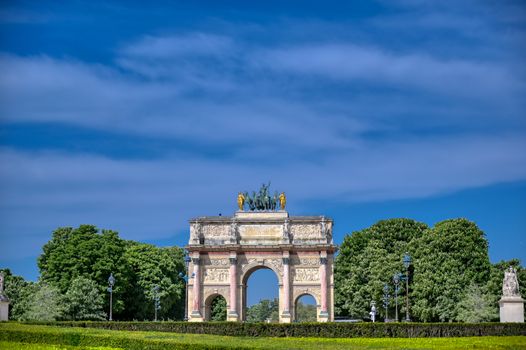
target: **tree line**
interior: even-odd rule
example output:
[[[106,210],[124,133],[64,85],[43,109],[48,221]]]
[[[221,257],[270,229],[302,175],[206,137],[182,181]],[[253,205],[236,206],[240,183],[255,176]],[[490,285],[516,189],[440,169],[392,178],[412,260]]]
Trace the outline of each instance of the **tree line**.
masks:
[[[503,271],[511,265],[517,269],[522,296],[526,297],[526,271],[517,259],[492,264],[489,259],[487,238],[474,222],[463,219],[453,219],[440,222],[433,227],[410,219],[391,219],[378,222],[370,227],[345,236],[335,262],[335,315],[359,319],[368,318],[372,300],[377,305],[377,319],[394,318],[395,310],[393,276],[396,272],[406,273],[401,257],[407,252],[412,258],[409,273],[410,316],[413,321],[430,322],[481,322],[498,320],[498,301],[501,295]],[[161,302],[160,319],[179,320],[184,316],[184,282],[178,275],[185,272],[184,249],[176,247],[162,247],[121,239],[116,231],[98,229],[92,225],[82,225],[77,228],[65,227],[55,230],[50,241],[45,244],[38,260],[40,275],[38,282],[27,281],[5,269],[5,292],[11,300],[10,320],[94,320],[105,319],[109,310],[108,277],[112,272],[116,280],[113,290],[113,318],[119,320],[152,320],[154,315],[153,286],[158,285]],[[277,300],[263,300],[247,310],[247,321],[278,320]],[[226,300],[219,300],[213,306],[213,320],[226,319]],[[399,298],[399,320],[405,315],[405,283],[400,283]],[[384,305],[385,291],[388,295],[387,314]]]
[[[425,322],[474,322],[499,321],[498,302],[502,294],[502,283],[505,269],[513,265],[517,270],[522,296],[526,297],[526,271],[517,259],[491,264],[488,253],[488,242],[483,232],[471,221],[462,218],[442,221],[430,227],[423,223],[408,219],[393,219],[380,221],[370,227],[345,236],[335,263],[335,310],[337,314],[357,319],[368,318],[373,300],[380,319],[393,319],[395,315],[395,308],[393,275],[397,273],[407,274],[401,258],[407,252],[413,258],[409,270],[409,292],[410,304],[409,308],[411,320]],[[405,283],[400,283],[399,298],[399,320],[405,315]],[[386,312],[384,306],[384,290],[386,283],[389,304]]]
[[[50,241],[43,246],[43,251],[38,260],[40,275],[38,282],[25,281],[22,277],[13,275],[5,268],[5,291],[11,301],[10,308],[10,320],[77,320],[81,319],[96,320],[105,319],[109,310],[108,278],[112,272],[116,280],[113,290],[113,318],[120,320],[152,320],[154,315],[153,294],[153,286],[158,284],[161,301],[160,319],[182,319],[184,304],[184,281],[177,275],[185,270],[183,249],[176,247],[162,247],[121,239],[117,232],[109,230],[98,230],[94,225],[82,225],[77,228],[66,227],[55,230]]]

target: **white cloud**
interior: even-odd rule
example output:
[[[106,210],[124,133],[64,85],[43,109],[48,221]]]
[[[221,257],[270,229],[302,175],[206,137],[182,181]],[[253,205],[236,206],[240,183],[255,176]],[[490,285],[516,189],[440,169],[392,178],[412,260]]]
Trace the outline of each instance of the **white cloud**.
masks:
[[[526,148],[526,141],[518,135],[509,135],[505,138],[495,137],[451,138],[447,141],[433,139],[365,145],[361,148],[347,153],[331,154],[312,160],[295,159],[284,162],[269,160],[265,163],[207,159],[183,159],[175,156],[156,160],[115,160],[100,156],[50,152],[28,153],[7,149],[0,151],[0,164],[10,164],[0,169],[2,203],[0,207],[0,231],[4,240],[16,234],[20,237],[31,236],[38,231],[44,235],[60,225],[76,225],[95,222],[100,226],[120,230],[125,238],[146,240],[173,236],[186,229],[189,217],[202,215],[231,214],[235,209],[235,194],[240,190],[251,190],[260,183],[272,179],[274,188],[287,191],[291,214],[309,200],[333,200],[353,202],[423,197],[502,182],[521,180],[526,177],[526,154],[517,150]]]
[[[504,67],[499,64],[460,60],[441,60],[421,54],[396,54],[385,52],[379,49],[345,44],[322,44],[318,45],[296,46],[264,51],[258,56],[257,63],[262,66],[270,67],[284,73],[291,72],[303,76],[323,77],[335,80],[344,81],[370,82],[382,86],[386,86],[399,89],[409,87],[452,96],[482,97],[499,98],[511,95],[515,97],[525,90],[525,84]]]
[[[123,47],[119,52],[126,57],[134,57],[144,59],[167,60],[171,60],[177,57],[200,56],[209,56],[230,55],[235,47],[233,41],[228,37],[204,33],[190,33],[190,34],[163,36],[146,36],[137,41]]]

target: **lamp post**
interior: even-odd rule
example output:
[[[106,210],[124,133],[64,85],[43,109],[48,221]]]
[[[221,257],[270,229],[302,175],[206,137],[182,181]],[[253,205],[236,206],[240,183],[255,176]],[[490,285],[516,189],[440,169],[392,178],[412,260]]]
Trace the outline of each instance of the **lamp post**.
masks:
[[[161,307],[160,304],[159,287],[156,283],[153,287],[153,291],[154,309],[154,321],[157,321],[157,314]]]
[[[188,322],[188,288],[187,286],[189,278],[188,275],[188,266],[191,259],[188,254],[187,252],[184,259],[185,263],[185,271],[184,275],[181,271],[178,276],[183,279],[185,283],[185,297],[184,312],[184,316],[183,320]]]
[[[405,275],[406,285],[406,322],[410,322],[409,309],[409,300],[408,296],[409,288],[408,290],[409,276],[409,267],[411,264],[411,259],[410,255],[406,252],[404,255],[403,260],[404,265],[406,269],[406,277]]]
[[[395,319],[397,323],[398,321],[398,299],[399,285],[401,277],[401,273],[397,272],[399,273],[395,273],[393,277],[393,281],[395,285]]]
[[[385,309],[385,322],[388,322],[388,315],[389,297],[390,299],[389,291],[389,287],[387,283],[385,285],[384,283],[383,293],[384,291],[383,298],[383,305]]]
[[[107,290],[110,294],[110,302],[109,317],[109,321],[112,321],[112,299],[113,287],[115,284],[115,279],[112,272],[110,275],[108,279],[109,286],[107,289]]]

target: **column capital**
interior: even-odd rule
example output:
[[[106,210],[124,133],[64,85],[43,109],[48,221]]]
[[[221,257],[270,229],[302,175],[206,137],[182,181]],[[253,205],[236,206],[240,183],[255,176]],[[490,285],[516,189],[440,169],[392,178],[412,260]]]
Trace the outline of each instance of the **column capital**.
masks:
[[[326,265],[327,263],[327,257],[321,257],[320,260],[320,264],[322,265]]]
[[[192,257],[192,262],[194,265],[198,265],[200,262],[200,258],[198,257]]]
[[[237,257],[231,257],[229,258],[230,264],[235,265],[237,262]]]
[[[282,261],[284,265],[288,265],[290,261],[290,258],[288,257],[284,257],[283,256]]]

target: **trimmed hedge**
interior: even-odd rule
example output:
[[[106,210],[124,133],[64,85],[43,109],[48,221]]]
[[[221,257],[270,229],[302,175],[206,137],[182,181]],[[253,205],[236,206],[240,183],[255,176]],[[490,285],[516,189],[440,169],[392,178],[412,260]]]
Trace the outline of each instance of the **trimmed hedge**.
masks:
[[[62,321],[60,322],[26,322],[32,324],[68,327],[77,327],[132,331],[152,331],[181,333],[260,337],[313,337],[336,338],[383,338],[387,337],[398,338],[431,337],[459,337],[482,336],[526,336],[526,323],[478,323],[474,324],[460,323],[303,323],[281,324],[259,323],[221,322],[121,322]]]

